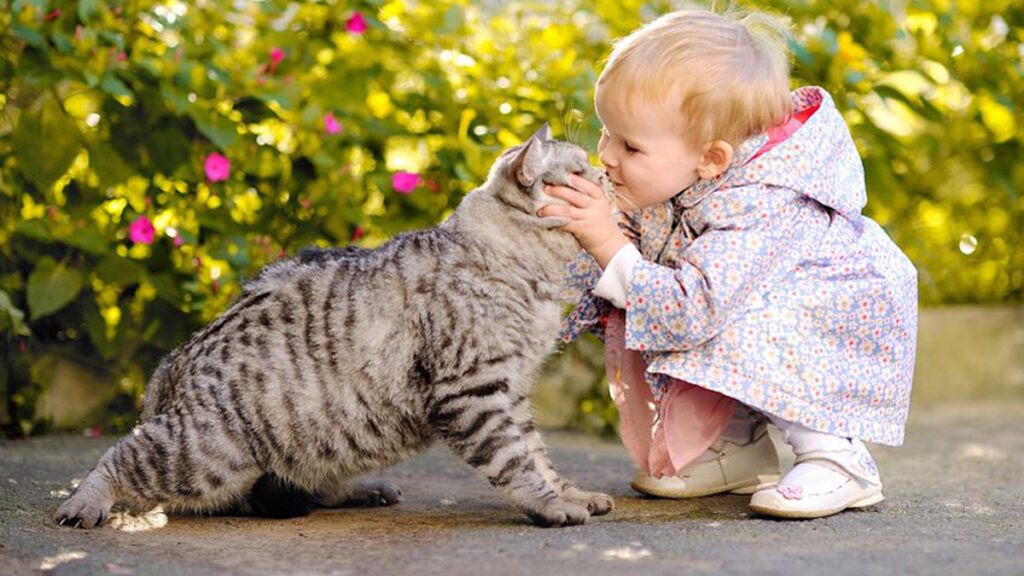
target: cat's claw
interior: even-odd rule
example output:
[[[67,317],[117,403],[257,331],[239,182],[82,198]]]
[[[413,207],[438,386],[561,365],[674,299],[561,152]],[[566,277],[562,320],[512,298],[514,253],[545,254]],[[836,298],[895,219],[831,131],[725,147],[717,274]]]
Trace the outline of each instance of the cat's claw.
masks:
[[[612,498],[606,494],[594,492],[586,492],[586,505],[590,513],[595,516],[599,516],[607,514],[614,509],[614,502]]]
[[[557,527],[579,525],[586,523],[590,515],[587,508],[564,499],[556,499],[545,502],[537,509],[526,511],[527,516],[536,524],[543,527]]]
[[[591,515],[598,516],[607,514],[613,510],[614,506],[614,501],[609,495],[598,492],[592,492],[581,490],[575,487],[569,487],[563,493],[563,497],[571,501],[586,507]]]
[[[60,526],[67,526],[75,528],[93,528],[103,524],[109,519],[109,507],[95,503],[73,496],[59,507],[55,519]]]

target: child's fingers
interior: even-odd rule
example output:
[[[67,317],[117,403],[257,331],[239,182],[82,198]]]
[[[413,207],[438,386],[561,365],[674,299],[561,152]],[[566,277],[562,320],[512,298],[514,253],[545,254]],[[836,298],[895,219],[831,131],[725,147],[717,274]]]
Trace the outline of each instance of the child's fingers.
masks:
[[[590,199],[587,194],[569,187],[561,186],[552,186],[550,185],[545,187],[545,192],[553,198],[564,200],[574,206],[581,208],[586,206]]]
[[[553,204],[543,206],[537,213],[537,216],[544,218],[550,218],[552,217],[563,218],[570,222],[570,224],[586,219],[587,211],[571,206],[565,206]],[[568,224],[565,229],[570,230]]]
[[[543,218],[557,217],[560,218],[568,218],[570,207],[554,204],[548,204],[540,208],[537,212],[537,216]]]
[[[605,193],[601,187],[588,180],[576,174],[570,174],[570,183],[580,192],[590,197],[599,199],[605,197]]]

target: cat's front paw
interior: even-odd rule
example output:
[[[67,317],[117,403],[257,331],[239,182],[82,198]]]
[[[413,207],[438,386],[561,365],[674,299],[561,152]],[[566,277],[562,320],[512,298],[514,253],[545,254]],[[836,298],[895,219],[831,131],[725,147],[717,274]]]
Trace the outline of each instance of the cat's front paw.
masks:
[[[525,510],[526,515],[536,524],[543,527],[558,527],[584,524],[588,519],[590,515],[586,507],[561,498],[541,502],[537,507]]]
[[[582,506],[585,506],[590,514],[596,516],[606,515],[614,509],[614,501],[609,495],[602,493],[585,491],[575,487],[570,487],[563,492],[563,497]]]
[[[86,529],[99,526],[106,522],[110,516],[111,503],[95,498],[80,492],[73,495],[59,507],[54,519],[59,525]]]

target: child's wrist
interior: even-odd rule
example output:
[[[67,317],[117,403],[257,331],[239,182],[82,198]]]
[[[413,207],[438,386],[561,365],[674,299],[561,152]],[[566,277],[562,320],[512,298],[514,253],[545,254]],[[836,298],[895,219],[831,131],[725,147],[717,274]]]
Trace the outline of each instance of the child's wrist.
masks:
[[[608,265],[617,253],[629,242],[622,233],[616,229],[615,233],[611,235],[598,245],[588,250],[595,259],[602,270],[606,269]]]

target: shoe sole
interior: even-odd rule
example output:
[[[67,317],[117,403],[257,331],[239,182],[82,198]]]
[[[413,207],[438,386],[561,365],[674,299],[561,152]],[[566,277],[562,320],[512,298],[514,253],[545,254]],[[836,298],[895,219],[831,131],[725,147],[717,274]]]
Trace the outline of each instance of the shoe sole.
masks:
[[[754,481],[738,482],[699,490],[683,491],[646,486],[633,481],[630,485],[636,492],[662,498],[677,499],[695,498],[719,494],[727,492],[737,494],[749,495],[761,489],[777,485],[781,475],[769,475],[758,475]]]
[[[750,509],[762,515],[780,518],[799,519],[812,519],[825,517],[833,515],[848,509],[857,509],[867,507],[878,503],[884,500],[884,496],[880,490],[879,492],[868,495],[850,504],[828,509],[810,510],[796,510],[778,509],[751,504]]]

